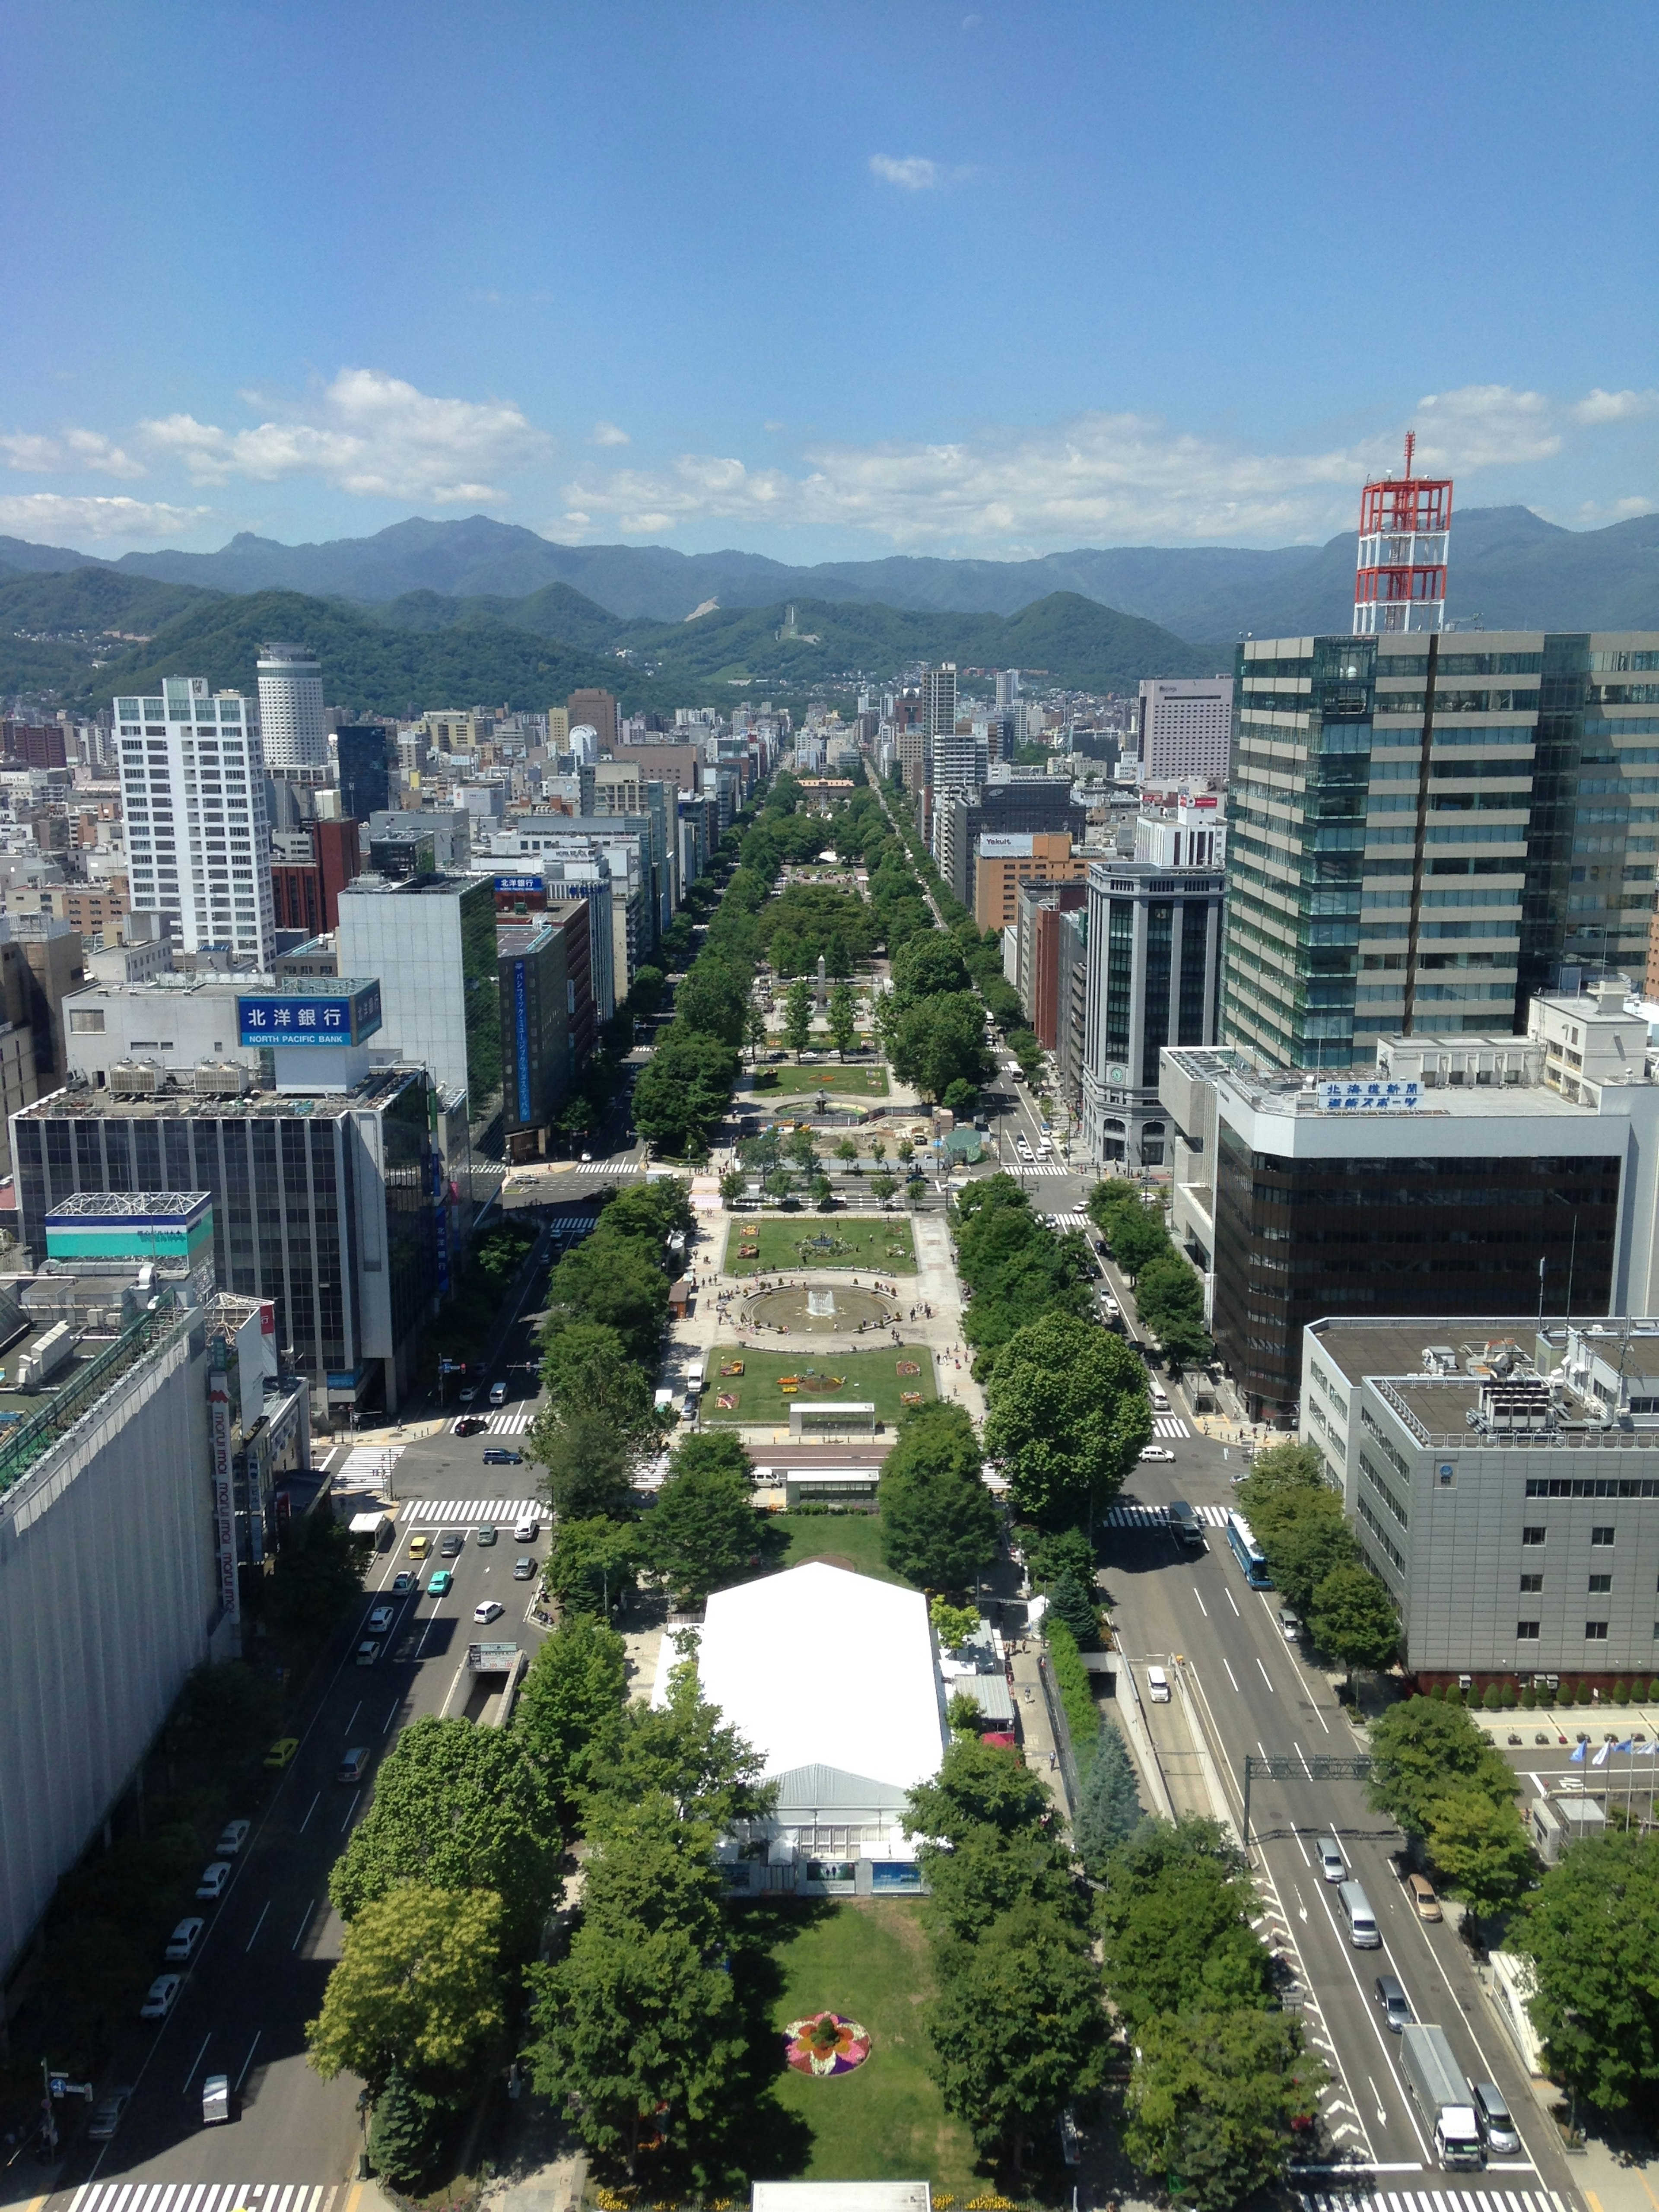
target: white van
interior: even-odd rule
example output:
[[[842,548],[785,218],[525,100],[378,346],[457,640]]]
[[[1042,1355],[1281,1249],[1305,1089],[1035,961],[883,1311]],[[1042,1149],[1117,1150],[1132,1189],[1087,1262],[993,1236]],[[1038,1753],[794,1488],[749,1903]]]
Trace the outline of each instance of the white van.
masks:
[[[1338,1886],[1338,1899],[1349,1927],[1349,1940],[1352,1948],[1364,1949],[1382,1948],[1382,1939],[1373,1911],[1362,1887],[1357,1881],[1348,1881]]]
[[[489,1401],[492,1407],[500,1407],[505,1404],[507,1394],[507,1384],[505,1380],[500,1380],[491,1385],[489,1395]]]
[[[687,1371],[686,1386],[690,1392],[700,1394],[704,1389],[706,1375],[706,1365],[703,1359],[698,1358],[692,1361]]]
[[[1151,1404],[1155,1411],[1166,1413],[1170,1408],[1170,1401],[1163,1386],[1155,1377],[1148,1376],[1148,1395]]]
[[[1146,1669],[1147,1696],[1151,1703],[1167,1703],[1170,1701],[1170,1685],[1165,1669],[1160,1666],[1149,1664]]]
[[[530,1543],[538,1540],[539,1531],[538,1519],[534,1516],[529,1516],[520,1521],[515,1526],[513,1532],[514,1541],[519,1544]]]

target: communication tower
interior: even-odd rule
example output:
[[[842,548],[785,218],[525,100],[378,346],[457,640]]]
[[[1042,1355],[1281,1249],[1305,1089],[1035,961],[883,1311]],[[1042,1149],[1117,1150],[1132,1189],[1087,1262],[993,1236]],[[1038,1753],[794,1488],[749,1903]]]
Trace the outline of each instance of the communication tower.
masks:
[[[1413,476],[1414,431],[1406,436],[1404,477],[1368,482],[1362,491],[1352,629],[1354,635],[1441,631],[1444,617],[1452,481]]]

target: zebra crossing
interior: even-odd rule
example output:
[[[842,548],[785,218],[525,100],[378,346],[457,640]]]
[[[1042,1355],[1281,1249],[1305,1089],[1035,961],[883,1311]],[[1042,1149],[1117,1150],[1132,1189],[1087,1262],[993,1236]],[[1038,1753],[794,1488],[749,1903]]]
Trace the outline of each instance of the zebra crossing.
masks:
[[[1087,1233],[1091,1225],[1089,1217],[1081,1209],[1054,1214],[1049,1217],[1052,1226],[1060,1233],[1073,1231]]]
[[[524,1432],[534,1420],[536,1408],[530,1407],[510,1412],[496,1413],[487,1416],[485,1433],[496,1436],[516,1436]],[[462,1423],[477,1416],[463,1414],[451,1424],[451,1431],[454,1434],[461,1433]]]
[[[1028,1176],[1038,1176],[1061,1178],[1070,1176],[1073,1171],[1068,1165],[1055,1160],[1026,1159],[1018,1163],[1017,1173],[1022,1177]]]
[[[222,2185],[183,2183],[138,2185],[115,2181],[81,2185],[71,2197],[68,2212],[331,2212],[345,2185],[299,2185],[272,2182]]]
[[[1165,1439],[1178,1439],[1188,1437],[1191,1432],[1187,1423],[1182,1418],[1173,1415],[1154,1415],[1152,1423],[1154,1436]]]
[[[1107,1528],[1134,1529],[1162,1528],[1167,1527],[1167,1508],[1130,1504],[1112,1506],[1104,1516]],[[1225,1526],[1226,1507],[1217,1504],[1203,1504],[1192,1509],[1204,1525],[1219,1528]]]
[[[1297,2201],[1304,2212],[1570,2212],[1559,2194],[1539,2187],[1530,2191],[1472,2187],[1454,2191],[1439,2190],[1385,2191],[1371,2189],[1352,2191],[1297,2192]]]
[[[534,1500],[471,1499],[441,1501],[425,1499],[408,1501],[399,1517],[407,1528],[470,1525],[487,1523],[510,1526],[526,1519],[544,1517],[547,1510]],[[130,2207],[122,2209],[122,2212],[132,2212]]]

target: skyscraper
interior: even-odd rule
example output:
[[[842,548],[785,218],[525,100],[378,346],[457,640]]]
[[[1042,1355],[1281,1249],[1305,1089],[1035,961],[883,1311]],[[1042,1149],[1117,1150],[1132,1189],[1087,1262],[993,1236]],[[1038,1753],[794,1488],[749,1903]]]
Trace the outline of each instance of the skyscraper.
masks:
[[[133,908],[171,917],[182,950],[191,953],[208,943],[226,944],[268,970],[274,955],[273,895],[260,729],[249,702],[235,692],[210,696],[206,678],[167,677],[160,698],[118,698],[115,702]]]
[[[1220,1036],[1280,1066],[1340,1067],[1371,1060],[1381,1036],[1521,1030],[1532,996],[1557,987],[1563,965],[1643,974],[1659,840],[1659,634],[1485,633],[1445,637],[1432,632],[1242,641],[1236,666],[1238,738],[1229,800],[1228,903]]]
[[[998,708],[1012,707],[1018,701],[1020,694],[1020,680],[1018,669],[998,671],[995,679],[995,702]]]
[[[930,737],[953,733],[957,715],[957,665],[945,664],[925,671],[921,683],[921,714],[923,726]]]
[[[1230,676],[1209,679],[1143,679],[1139,685],[1138,722],[1142,781],[1153,787],[1185,781],[1224,786],[1229,774],[1234,686]]]
[[[373,814],[390,808],[392,802],[387,752],[387,732],[381,724],[343,725],[337,731],[337,764],[343,813],[362,823]]]
[[[330,763],[320,671],[315,657],[304,647],[275,642],[264,645],[257,663],[262,733],[266,766],[275,772],[325,769]]]

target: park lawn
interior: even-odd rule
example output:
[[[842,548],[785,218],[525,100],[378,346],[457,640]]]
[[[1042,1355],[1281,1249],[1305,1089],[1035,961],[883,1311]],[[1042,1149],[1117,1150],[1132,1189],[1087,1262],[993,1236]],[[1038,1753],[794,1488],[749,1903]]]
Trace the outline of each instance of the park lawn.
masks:
[[[880,1518],[876,1513],[853,1511],[827,1514],[780,1514],[768,1526],[787,1535],[787,1547],[779,1564],[786,1570],[815,1560],[823,1560],[867,1577],[907,1588],[911,1586],[886,1565],[880,1553]]]
[[[818,1217],[798,1214],[787,1216],[734,1217],[728,1231],[724,1271],[734,1276],[824,1270],[846,1270],[874,1276],[914,1274],[916,1271],[913,1232],[908,1218],[902,1215],[855,1218],[849,1215]],[[798,1247],[805,1240],[821,1235],[833,1235],[846,1249],[842,1252],[803,1257]],[[738,1247],[745,1243],[758,1245],[758,1258],[740,1258]],[[902,1247],[901,1254],[890,1251],[891,1245]]]
[[[879,1351],[827,1352],[804,1339],[789,1351],[756,1350],[748,1345],[718,1345],[708,1355],[707,1387],[700,1404],[702,1423],[787,1428],[789,1406],[795,1400],[874,1403],[877,1419],[891,1428],[902,1414],[901,1392],[919,1391],[925,1403],[936,1397],[931,1352],[924,1346],[888,1344]],[[786,1395],[777,1386],[779,1377],[811,1371],[842,1376],[842,1389],[832,1391],[806,1381],[799,1393]],[[745,1370],[740,1377],[722,1377],[721,1366],[740,1359]],[[896,1364],[901,1359],[918,1362],[920,1373],[900,1377]],[[722,1409],[717,1401],[722,1394],[736,1400],[732,1407]]]
[[[887,1097],[890,1086],[885,1066],[832,1063],[812,1066],[786,1065],[757,1070],[751,1088],[757,1097],[803,1095],[820,1091],[851,1097]]]
[[[917,1899],[836,1900],[831,1908],[781,1923],[773,1953],[785,1985],[775,2017],[780,2032],[793,2020],[828,2008],[855,2020],[872,2034],[871,2054],[860,2068],[841,2077],[815,2078],[781,2069],[777,2094],[783,2106],[808,2123],[813,2144],[801,2175],[812,2181],[923,2179],[963,2203],[977,2193],[972,2141],[966,2128],[947,2114],[929,2069],[933,2057],[922,2018],[935,1986]]]

